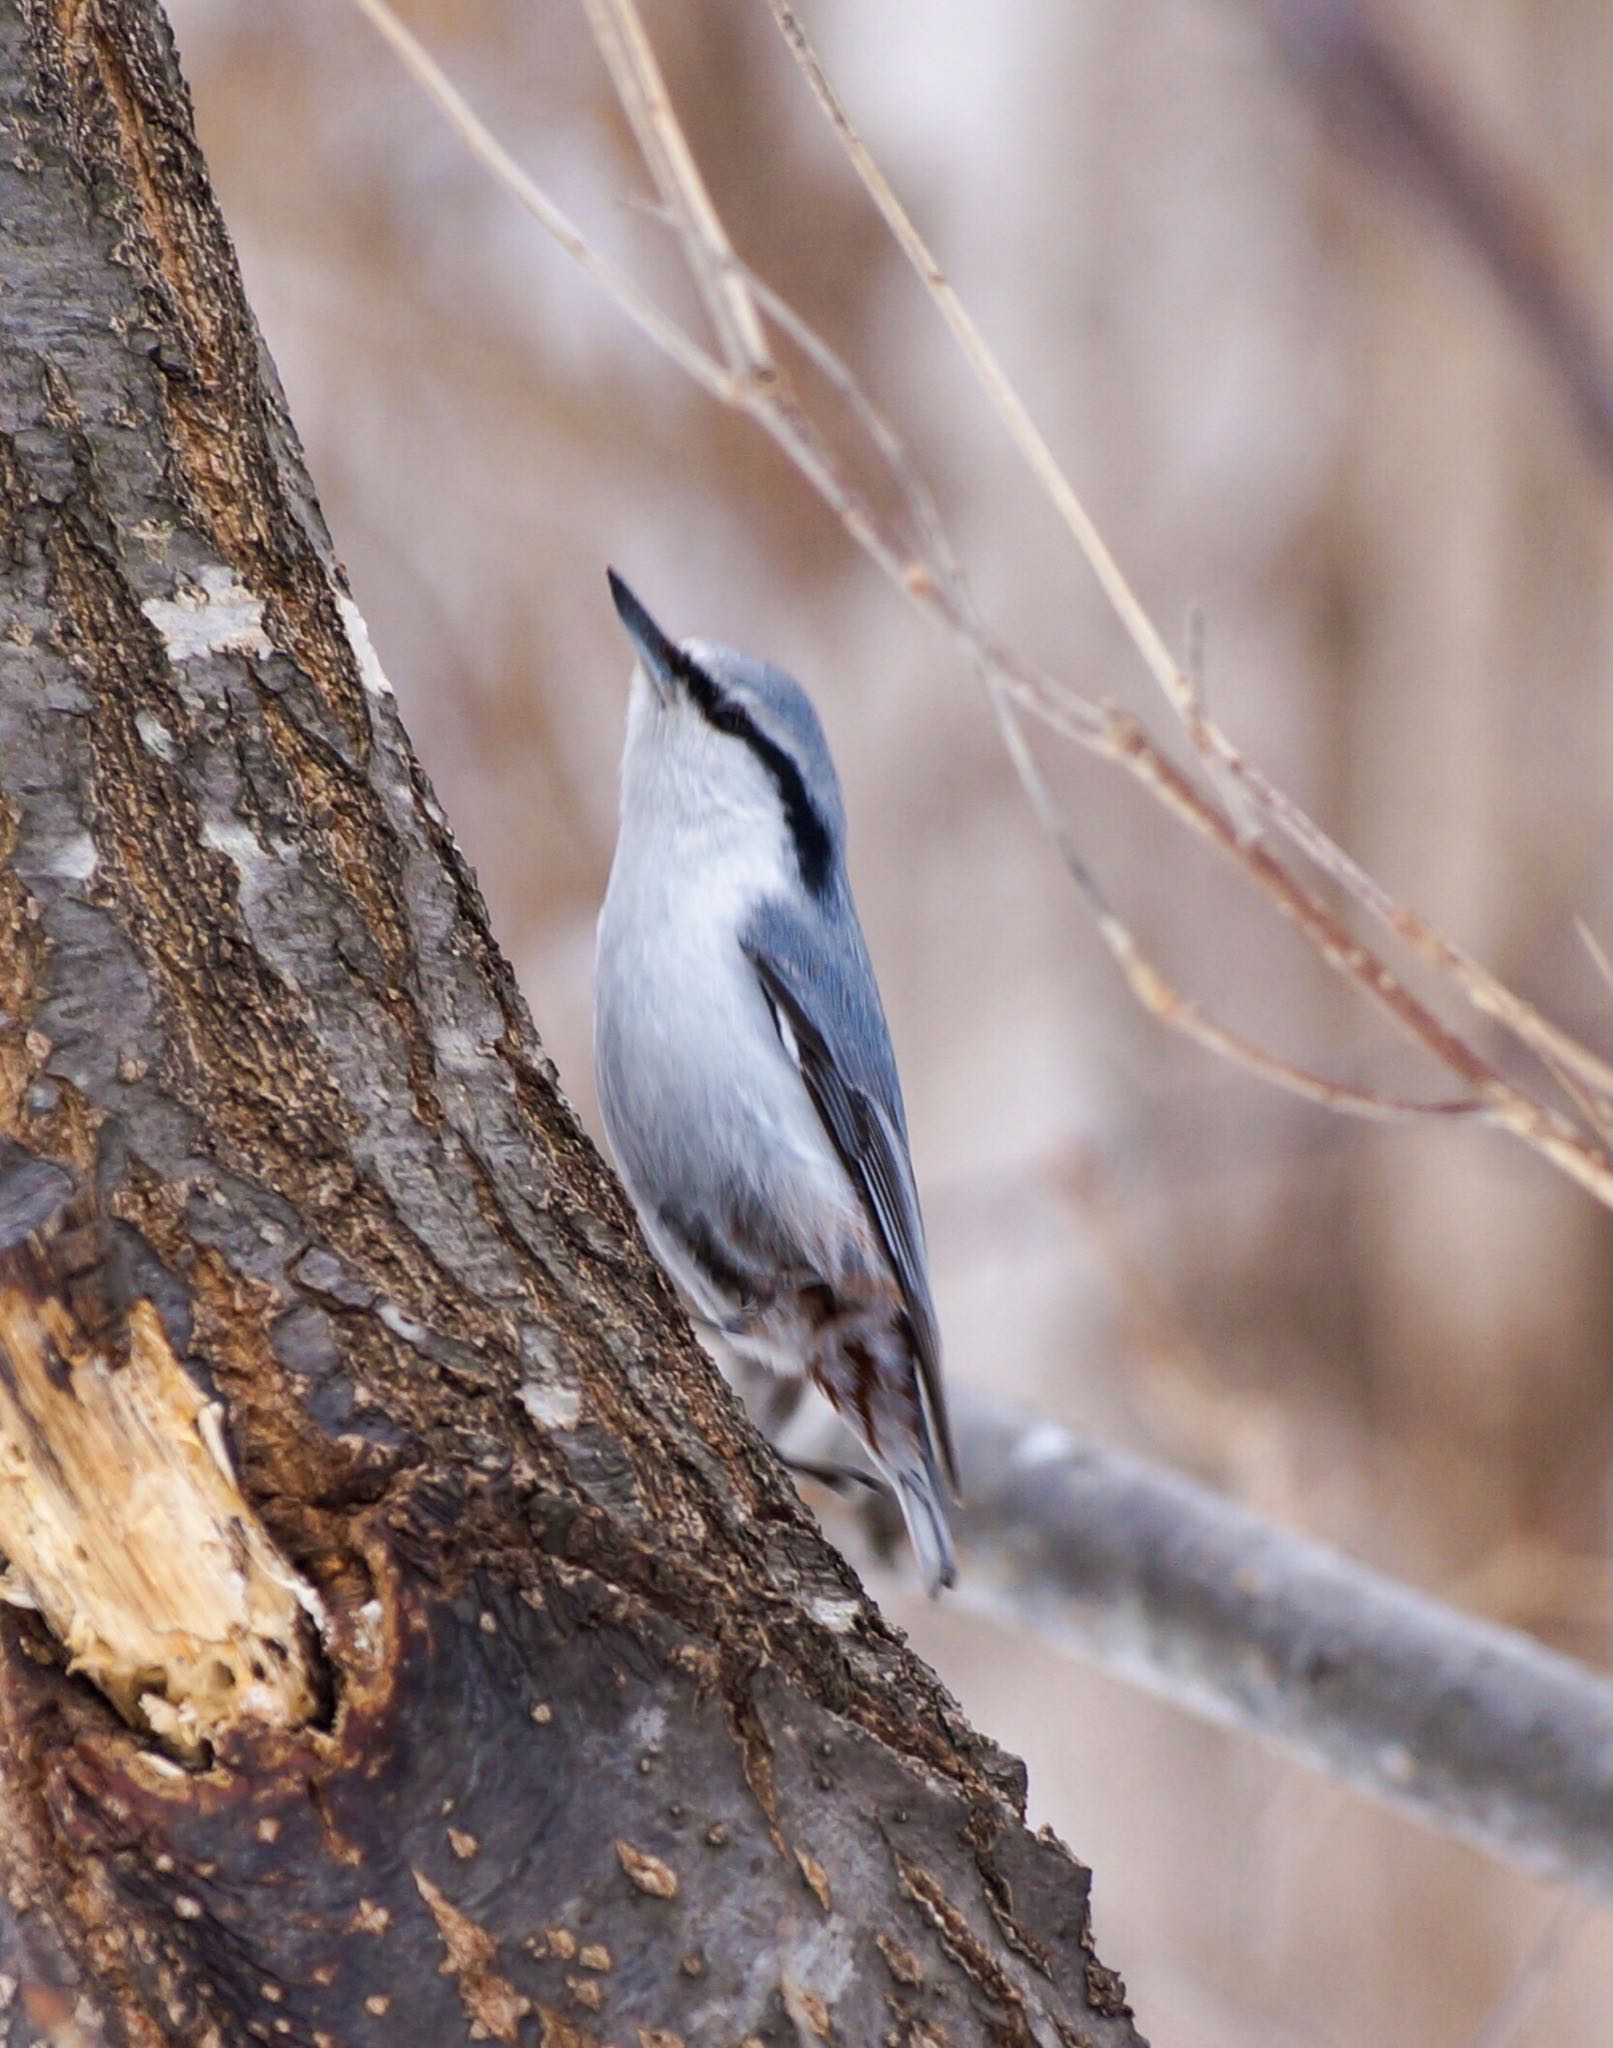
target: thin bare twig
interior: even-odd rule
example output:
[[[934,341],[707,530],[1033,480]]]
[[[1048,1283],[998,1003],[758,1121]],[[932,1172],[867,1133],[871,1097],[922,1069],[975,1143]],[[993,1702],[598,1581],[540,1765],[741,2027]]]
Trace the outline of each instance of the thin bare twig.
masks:
[[[1190,741],[1222,802],[1233,817],[1244,839],[1259,838],[1263,829],[1259,817],[1236,778],[1226,773],[1211,744],[1212,725],[1209,717],[1205,663],[1206,622],[1203,608],[1195,604],[1190,610],[1185,631],[1186,656],[1183,667],[1183,688],[1179,697],[1172,700]]]
[[[1059,845],[1133,991],[1157,1017],[1267,1078],[1330,1106],[1370,1115],[1478,1115],[1525,1141],[1605,1201],[1613,1203],[1613,1159],[1562,1115],[1536,1100],[1454,1033],[1308,889],[1170,761],[1135,718],[1090,702],[1025,663],[982,625],[946,550],[930,561],[903,540],[852,485],[782,373],[754,348],[755,290],[726,240],[688,146],[668,140],[677,121],[656,71],[632,55],[644,40],[632,0],[592,0],[614,54],[613,76],[686,247],[702,243],[697,269],[712,315],[746,365],[727,374],[618,271],[593,254],[571,223],[507,157],[381,0],[355,0],[391,41],[480,158],[546,228],[708,392],[756,420],[833,509],[845,530],[898,585],[965,639],[985,679],[1006,740],[1005,703],[1024,709],[1130,774],[1194,833],[1238,865],[1305,935],[1326,962],[1379,1004],[1406,1034],[1462,1079],[1472,1100],[1418,1106],[1376,1097],[1313,1076],[1209,1022],[1146,962],[1061,832]],[[1051,492],[1203,759],[1218,756],[1292,838],[1304,816],[1270,791],[1212,725],[1018,399],[832,95],[785,0],[770,0],[864,179],[932,290],[1036,473]],[[1534,1017],[1530,1007],[1505,990],[1507,1022]],[[1443,963],[1462,986],[1458,951],[1442,939]],[[1009,743],[1023,781],[1025,749]],[[1394,928],[1406,937],[1405,914],[1394,905]],[[889,459],[889,440],[873,437]]]
[[[1487,1117],[1487,1104],[1470,1097],[1438,1102],[1405,1101],[1335,1082],[1272,1054],[1209,1018],[1149,962],[1131,930],[1114,910],[1059,813],[1023,729],[1012,688],[977,611],[930,489],[920,476],[897,430],[869,397],[844,361],[779,294],[750,272],[750,288],[765,312],[802,350],[857,415],[897,485],[968,640],[1012,764],[1036,816],[1052,840],[1071,879],[1139,1004],[1156,1019],[1263,1080],[1335,1111],[1382,1121],[1437,1117]]]
[[[680,235],[688,264],[724,349],[731,372],[770,378],[774,369],[765,333],[747,284],[670,103],[662,73],[636,8],[622,0],[583,0],[590,27],[668,215]]]
[[[1613,962],[1583,918],[1575,918],[1576,929],[1594,965],[1609,989],[1613,991]]]
[[[788,0],[767,0],[778,25],[865,188],[926,288],[1020,452],[1056,506],[1153,676],[1203,754],[1214,754],[1310,857],[1400,936],[1444,969],[1480,1012],[1503,1023],[1551,1067],[1574,1065],[1595,1088],[1613,1089],[1613,1072],[1420,919],[1387,896],[1287,799],[1280,798],[1204,715],[1190,680],[1174,659],[1000,365],[835,94]]]
[[[1111,708],[1108,756],[1127,768],[1187,824],[1255,878],[1280,910],[1295,923],[1326,962],[1371,995],[1409,1037],[1431,1051],[1488,1103],[1491,1120],[1528,1143],[1604,1202],[1613,1207],[1613,1163],[1605,1149],[1503,1076],[1497,1068],[1441,1022],[1382,961],[1350,933],[1316,895],[1285,870],[1263,843],[1245,844],[1228,815],[1215,805],[1159,750],[1135,718]]]
[[[1607,1102],[1613,1099],[1613,1068],[1545,1017],[1407,905],[1401,904],[1252,764],[1214,724],[1206,720],[1202,733],[1217,758],[1259,809],[1323,872],[1336,882],[1385,927],[1450,976],[1479,1013],[1505,1026],[1552,1070],[1570,1069],[1603,1100],[1602,1123],[1607,1123]]]
[[[731,399],[730,378],[624,271],[596,251],[561,208],[510,157],[428,53],[383,0],[353,0],[450,122],[469,151],[588,275],[592,276],[637,327],[711,396],[726,404]]]
[[[773,15],[863,184],[910,263],[921,278],[1015,444],[1065,520],[1142,657],[1168,697],[1175,697],[1184,686],[1178,665],[1120,569],[1091,516],[1069,482],[996,357],[855,128],[834,91],[788,0],[767,0]]]

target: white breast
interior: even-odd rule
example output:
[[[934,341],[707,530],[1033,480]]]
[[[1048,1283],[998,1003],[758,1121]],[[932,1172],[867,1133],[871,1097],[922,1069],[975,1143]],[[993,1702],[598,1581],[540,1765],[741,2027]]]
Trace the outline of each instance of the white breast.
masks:
[[[782,820],[739,790],[735,801],[703,813],[690,801],[639,803],[643,791],[631,791],[599,925],[595,1049],[601,1107],[612,1152],[659,1257],[707,1314],[723,1313],[658,1221],[664,1205],[708,1220],[720,1242],[733,1217],[761,1201],[778,1235],[797,1248],[799,1260],[829,1280],[866,1257],[867,1230],[861,1207],[781,1038],[738,936],[758,900],[796,885]]]

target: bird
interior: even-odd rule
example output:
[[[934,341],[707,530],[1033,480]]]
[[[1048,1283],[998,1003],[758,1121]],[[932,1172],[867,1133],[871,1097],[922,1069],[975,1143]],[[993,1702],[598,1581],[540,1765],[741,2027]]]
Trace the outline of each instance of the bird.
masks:
[[[847,876],[845,806],[822,726],[805,689],[779,667],[700,639],[672,642],[614,569],[609,591],[636,656],[629,695],[616,846],[597,928],[594,1039],[596,1089],[608,1145],[651,1248],[697,1317],[743,1360],[817,1386],[894,1492],[925,1587],[933,1597],[957,1578],[945,1498],[959,1491],[921,1216],[892,1044]]]

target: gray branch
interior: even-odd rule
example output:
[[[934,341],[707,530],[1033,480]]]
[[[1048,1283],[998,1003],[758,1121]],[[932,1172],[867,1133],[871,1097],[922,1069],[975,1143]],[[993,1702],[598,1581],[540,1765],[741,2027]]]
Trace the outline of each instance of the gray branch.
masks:
[[[1269,1525],[1203,1488],[1132,1455],[1091,1442],[1001,1401],[958,1387],[952,1402],[968,1504],[955,1517],[963,1573],[955,1598],[1074,1648],[1100,1665],[1205,1719],[1257,1735],[1340,1781],[1542,1875],[1613,1898],[1613,1683],[1513,1631],[1463,1615],[1302,1536]],[[881,1506],[834,1517],[834,1532],[855,1554],[883,1541]]]

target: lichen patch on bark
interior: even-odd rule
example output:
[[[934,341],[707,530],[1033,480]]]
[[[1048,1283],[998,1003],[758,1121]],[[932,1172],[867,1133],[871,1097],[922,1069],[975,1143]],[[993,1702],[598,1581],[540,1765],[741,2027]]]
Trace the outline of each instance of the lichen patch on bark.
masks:
[[[264,604],[224,566],[215,564],[203,569],[196,583],[179,585],[172,600],[148,598],[141,609],[160,634],[171,661],[194,661],[215,653],[269,654],[273,648],[263,628]]]

